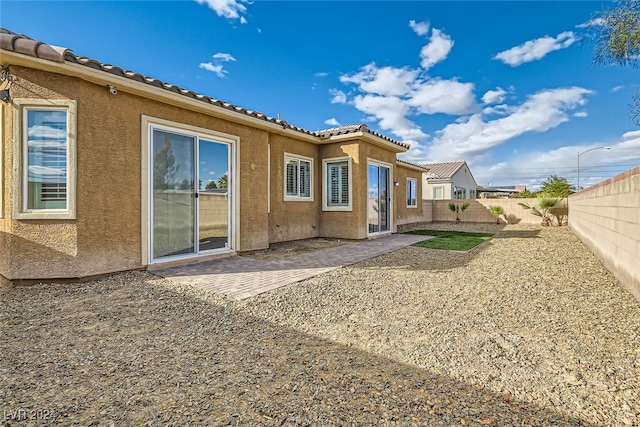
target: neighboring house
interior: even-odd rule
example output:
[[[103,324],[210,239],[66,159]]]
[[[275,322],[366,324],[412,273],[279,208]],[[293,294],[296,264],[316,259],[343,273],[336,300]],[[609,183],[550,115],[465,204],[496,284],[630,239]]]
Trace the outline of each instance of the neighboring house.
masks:
[[[430,170],[423,176],[423,193],[426,199],[431,200],[446,199],[444,200],[459,199],[475,199],[477,196],[477,184],[468,166],[465,161],[459,161],[455,162],[435,163],[421,165]]]
[[[0,281],[16,282],[43,279],[84,278],[126,270],[151,268],[268,248],[271,243],[317,237],[364,239],[396,232],[396,225],[420,219],[422,212],[422,166],[396,160],[396,154],[407,151],[409,146],[370,130],[364,125],[345,126],[316,132],[129,71],[0,29],[2,102],[0,108]],[[207,190],[209,165],[227,173]]]

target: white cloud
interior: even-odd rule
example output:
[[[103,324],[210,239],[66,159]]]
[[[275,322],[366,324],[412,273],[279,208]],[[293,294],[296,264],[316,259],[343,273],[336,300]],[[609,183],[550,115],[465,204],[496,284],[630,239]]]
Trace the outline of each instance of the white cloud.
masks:
[[[595,18],[584,23],[576,25],[577,28],[582,28],[580,29],[588,28],[601,25],[603,23],[603,19],[601,18]]]
[[[402,138],[409,137],[415,138],[419,137],[421,138],[426,136],[419,127],[407,118],[409,107],[406,102],[397,97],[385,96],[369,95],[359,95],[354,98],[353,103],[357,109],[374,117],[378,121],[378,125],[384,130],[388,130],[397,136]]]
[[[332,104],[346,104],[347,102],[347,95],[342,91],[335,89],[330,89],[330,94],[334,97],[330,100]]]
[[[327,125],[332,126],[340,126],[340,124],[337,120],[336,118],[330,118],[326,120],[323,122]]]
[[[211,62],[207,62],[209,63],[203,63],[199,64],[199,68],[215,73],[218,77],[225,77],[225,76],[228,72],[224,70],[222,65],[216,65]]]
[[[247,22],[243,15],[247,11],[246,7],[242,4],[245,1],[241,0],[195,0],[198,4],[206,5],[211,9],[215,11],[218,16],[230,19],[239,19],[242,24],[246,24]]]
[[[616,92],[621,90],[624,89],[625,86],[621,85],[618,85],[614,87],[610,90],[613,92]]]
[[[236,60],[231,54],[225,53],[217,53],[213,55],[212,58],[217,59],[223,62],[225,62],[236,61]]]
[[[410,20],[409,23],[410,28],[414,31],[417,35],[422,36],[427,34],[430,28],[430,23],[427,21],[421,22],[417,22],[414,20]]]
[[[570,31],[560,33],[556,38],[548,36],[528,41],[520,45],[496,54],[492,59],[500,60],[504,63],[513,67],[518,66],[524,63],[541,59],[551,52],[569,47],[576,41],[576,37],[574,33]]]
[[[490,90],[485,93],[482,97],[482,101],[486,104],[491,104],[500,103],[504,101],[506,96],[508,92],[503,89],[499,87],[495,90]]]
[[[536,151],[519,154],[501,163],[490,165],[476,165],[472,167],[474,176],[479,184],[485,184],[491,181],[496,185],[512,185],[525,184],[534,189],[544,180],[554,174],[564,177],[573,185],[577,185],[577,153],[582,153],[592,148],[611,146],[610,151],[599,150],[581,157],[581,187],[587,187],[631,168],[635,165],[640,164],[640,131],[630,131],[611,141],[598,141],[575,145],[561,147],[547,151]]]
[[[421,59],[421,65],[423,69],[427,70],[439,62],[444,61],[453,47],[454,43],[450,36],[437,29],[433,28],[429,43],[422,48],[420,53]]]
[[[317,72],[316,74],[315,72],[315,77],[324,78],[322,77],[327,77],[328,75],[328,73],[326,72]]]
[[[418,71],[410,69],[406,67],[402,68],[387,67],[379,68],[373,62],[361,68],[360,72],[350,76],[345,74],[339,78],[342,83],[352,83],[357,84],[359,89],[363,92],[389,96],[401,96],[411,91],[411,86],[415,81],[418,75]]]
[[[427,114],[442,113],[453,115],[467,114],[476,107],[473,83],[461,83],[455,80],[432,79],[424,83],[417,84],[415,89],[409,94],[408,105],[416,108],[418,112]]]
[[[577,112],[572,116],[582,118],[588,117],[588,113],[585,111],[579,111],[581,112]]]
[[[465,159],[470,161],[485,154],[491,149],[527,132],[543,132],[555,127],[569,120],[566,112],[586,103],[586,95],[593,93],[586,89],[578,87],[570,87],[542,91],[533,95],[525,102],[519,106],[511,108],[508,116],[488,121],[485,121],[482,113],[476,113],[463,122],[450,124],[438,132],[429,148],[430,161],[443,161]]]

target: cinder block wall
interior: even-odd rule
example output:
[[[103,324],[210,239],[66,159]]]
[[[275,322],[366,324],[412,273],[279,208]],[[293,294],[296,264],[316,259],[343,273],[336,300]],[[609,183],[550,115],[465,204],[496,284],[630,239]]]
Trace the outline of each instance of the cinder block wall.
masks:
[[[485,223],[496,222],[496,218],[490,211],[490,206],[502,206],[509,218],[510,223],[531,224],[541,224],[541,218],[531,214],[531,211],[525,209],[517,204],[522,202],[532,205],[537,205],[537,199],[477,199],[473,200],[433,200],[433,204],[432,221],[455,221],[455,215],[449,208],[449,204],[453,202],[457,204],[470,203],[470,205],[465,211],[460,214],[460,218],[461,222],[468,222]],[[501,215],[500,219],[501,223],[505,224],[505,219]]]
[[[576,236],[580,238],[602,262],[639,301],[640,298],[640,166],[573,195],[569,197],[569,225]]]

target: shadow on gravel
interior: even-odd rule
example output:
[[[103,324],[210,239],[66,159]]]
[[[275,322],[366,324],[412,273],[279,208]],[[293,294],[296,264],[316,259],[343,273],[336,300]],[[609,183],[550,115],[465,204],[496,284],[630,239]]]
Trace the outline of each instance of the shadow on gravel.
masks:
[[[495,234],[493,238],[539,238],[540,231],[538,228],[533,230],[504,230],[500,232]]]
[[[150,275],[142,273],[128,273],[81,285],[52,285],[15,288],[4,294],[0,304],[0,322],[4,336],[0,344],[0,389],[5,411],[3,425],[21,425],[25,422],[10,417],[20,409],[49,416],[48,425],[92,424],[109,425],[287,425],[291,424],[346,425],[449,425],[453,424],[588,426],[584,421],[482,389],[415,367],[395,362],[352,347],[340,345],[247,315],[231,304],[204,301],[190,291],[183,293],[166,287]]]

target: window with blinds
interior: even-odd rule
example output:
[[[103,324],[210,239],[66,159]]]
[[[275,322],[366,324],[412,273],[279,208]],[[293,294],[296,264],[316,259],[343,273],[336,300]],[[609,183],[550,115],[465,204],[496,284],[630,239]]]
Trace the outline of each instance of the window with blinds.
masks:
[[[312,159],[294,156],[286,154],[285,157],[285,199],[292,200],[312,200]]]
[[[14,217],[18,219],[75,219],[76,171],[76,102],[69,100],[54,100],[14,99],[14,103],[19,112],[14,118],[14,126],[21,131],[21,146],[17,153],[17,161],[21,184],[16,193],[17,200],[14,206]]]
[[[337,158],[335,159],[327,159],[323,160],[323,173],[324,177],[323,184],[323,209],[328,210],[351,210],[351,162],[350,158]]]
[[[407,185],[407,207],[417,207],[417,181],[416,179],[408,178],[406,183]]]

